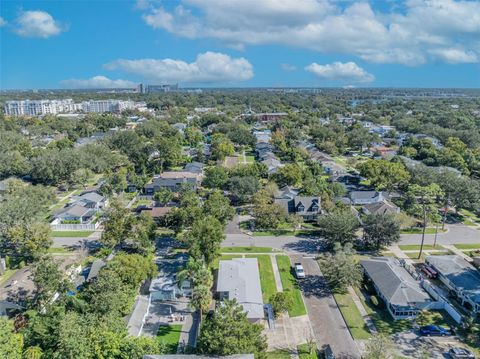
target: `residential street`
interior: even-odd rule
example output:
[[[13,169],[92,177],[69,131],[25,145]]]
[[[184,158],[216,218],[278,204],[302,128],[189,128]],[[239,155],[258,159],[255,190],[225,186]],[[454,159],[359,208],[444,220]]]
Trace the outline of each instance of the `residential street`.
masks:
[[[437,244],[444,245],[464,243],[480,243],[480,230],[474,227],[470,227],[462,224],[449,224],[447,233],[438,233],[437,240]],[[420,244],[421,240],[421,234],[402,234],[401,237],[400,244]],[[427,234],[425,237],[425,244],[433,244],[435,235],[431,234]]]
[[[309,317],[319,349],[325,344],[329,344],[332,348],[336,358],[361,358],[360,353],[352,337],[336,303],[330,291],[326,285],[325,280],[316,261],[312,258],[305,258],[301,255],[297,254],[291,254],[290,256],[292,263],[301,262],[306,273],[306,278],[300,282]]]

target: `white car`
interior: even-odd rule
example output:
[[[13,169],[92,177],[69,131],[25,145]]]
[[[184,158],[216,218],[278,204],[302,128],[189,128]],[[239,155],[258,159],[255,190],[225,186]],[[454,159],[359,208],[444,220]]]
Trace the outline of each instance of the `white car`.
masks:
[[[302,267],[301,263],[295,263],[294,266],[295,275],[297,279],[303,279],[305,278],[305,274],[303,266]]]

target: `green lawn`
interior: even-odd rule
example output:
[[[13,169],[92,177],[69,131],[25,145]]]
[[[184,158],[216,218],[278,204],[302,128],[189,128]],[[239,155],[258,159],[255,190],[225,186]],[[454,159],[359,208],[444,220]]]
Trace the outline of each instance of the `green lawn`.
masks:
[[[448,251],[431,251],[427,253],[426,252],[422,252],[422,257],[421,255],[420,261],[423,261],[426,256],[431,255],[448,255],[453,254],[452,252],[447,250]],[[417,260],[419,252],[410,252],[405,254],[407,255],[407,256],[412,259]]]
[[[291,354],[290,350],[286,348],[287,349],[280,349],[266,353],[266,359],[289,359],[291,358]]]
[[[422,234],[423,230],[422,228],[406,228],[408,229],[403,229],[401,230],[401,234]],[[435,234],[436,230],[435,228],[429,227],[427,228],[426,229],[425,234]],[[438,228],[438,233],[442,233],[446,232],[446,230],[442,230],[441,228]]]
[[[166,345],[166,353],[174,354],[177,352],[177,348],[180,336],[182,329],[182,325],[176,324],[174,325],[161,325],[157,333],[157,339],[162,342]]]
[[[407,330],[409,330],[412,326],[412,322],[405,320],[398,320],[394,321],[388,312],[384,307],[379,308],[374,306],[370,301],[366,301],[364,296],[362,292],[357,288],[355,288],[356,293],[363,303],[364,307],[374,323],[378,331],[384,334],[389,335]]]
[[[18,269],[7,269],[0,277],[0,284],[2,284],[6,283],[17,270]]]
[[[335,298],[342,315],[346,322],[354,339],[364,340],[365,339],[369,339],[371,335],[367,328],[363,318],[350,295],[349,293],[344,294],[334,293]]]
[[[87,237],[93,233],[95,231],[52,231],[51,233],[51,237]]]
[[[477,243],[463,244],[455,244],[454,246],[458,249],[466,249],[464,250],[473,249],[480,249],[480,241],[477,245]]]
[[[299,289],[297,281],[291,270],[291,263],[289,257],[285,255],[276,255],[277,264],[279,271],[283,288],[284,291],[288,291],[291,295],[293,303],[292,309],[289,312],[289,316],[293,317],[307,314],[300,289]]]
[[[472,221],[476,222],[480,222],[480,217],[472,212],[464,209],[460,211],[460,214],[464,216],[469,218]]]
[[[298,345],[297,348],[298,354],[300,359],[317,359],[318,357],[316,351],[316,347],[314,353],[311,353],[308,344],[300,344],[302,345]]]
[[[399,248],[402,250],[420,250],[420,245],[399,245]],[[424,250],[439,250],[444,249],[442,246],[438,245],[434,246],[429,244],[425,244],[423,247]]]
[[[249,163],[254,163],[255,161],[255,157],[251,155],[246,155],[246,162]]]
[[[271,296],[277,292],[273,270],[271,260],[269,255],[247,255],[246,258],[257,258],[259,266],[261,287],[263,296],[264,303],[268,303]]]
[[[273,249],[269,247],[249,247],[243,246],[245,247],[222,247],[221,250],[222,253],[269,253],[273,252]]]
[[[59,254],[70,253],[73,251],[69,249],[64,247],[51,247],[48,249],[48,253],[55,254]]]

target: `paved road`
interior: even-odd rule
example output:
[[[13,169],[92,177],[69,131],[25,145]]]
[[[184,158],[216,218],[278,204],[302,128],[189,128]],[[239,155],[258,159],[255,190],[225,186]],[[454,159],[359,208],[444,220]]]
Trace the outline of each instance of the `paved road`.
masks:
[[[290,258],[293,263],[298,262],[302,263],[306,274],[306,278],[300,282],[309,317],[319,349],[325,344],[329,344],[334,352],[336,358],[361,358],[360,354],[356,344],[351,336],[347,326],[328,287],[317,263],[313,258],[306,258],[299,254],[290,254]]]
[[[245,234],[230,234],[226,233],[226,239],[222,244],[222,246],[230,247],[231,246],[245,246],[268,247],[279,249],[289,252],[298,253],[318,253],[321,243],[320,239],[308,238],[304,238],[293,236],[281,236],[277,237],[273,236],[249,236]]]
[[[475,243],[480,243],[480,230],[474,227],[470,227],[462,224],[452,224],[448,226],[448,231],[445,233],[438,233],[437,244],[444,244]],[[414,234],[412,235],[401,235],[400,244],[420,244],[421,240],[421,234]],[[435,235],[426,234],[425,237],[425,244],[433,244]]]
[[[67,247],[82,248],[83,246],[94,247],[101,236],[101,231],[96,231],[87,237],[53,237],[53,247]]]

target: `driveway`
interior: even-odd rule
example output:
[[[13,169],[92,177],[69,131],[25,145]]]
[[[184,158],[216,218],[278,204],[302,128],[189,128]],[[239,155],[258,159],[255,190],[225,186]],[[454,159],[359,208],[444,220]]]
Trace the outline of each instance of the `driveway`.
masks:
[[[448,226],[448,231],[445,233],[438,233],[437,240],[437,244],[443,245],[466,243],[476,243],[480,244],[480,230],[475,227],[470,227],[463,224],[452,224]],[[421,234],[402,234],[399,244],[421,244]],[[434,234],[425,234],[425,244],[433,244],[435,236]]]
[[[299,254],[290,254],[292,263],[298,262],[302,263],[307,277],[299,283],[302,290],[309,317],[314,333],[318,348],[321,349],[323,345],[328,344],[331,346],[336,358],[361,358],[360,353],[358,348],[352,337],[336,303],[329,289],[317,263],[314,258],[306,258]]]

